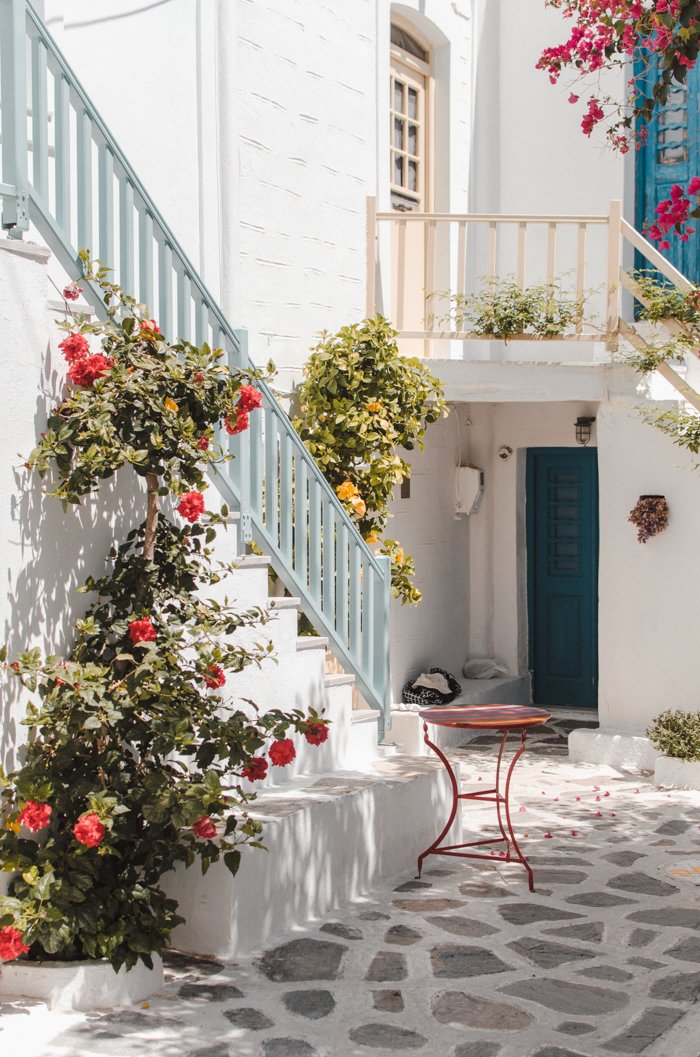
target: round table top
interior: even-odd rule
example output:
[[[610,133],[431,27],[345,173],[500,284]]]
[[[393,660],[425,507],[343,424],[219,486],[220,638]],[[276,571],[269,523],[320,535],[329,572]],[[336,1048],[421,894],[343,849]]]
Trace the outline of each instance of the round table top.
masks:
[[[515,729],[542,724],[551,718],[551,713],[542,708],[504,704],[481,705],[437,706],[422,709],[420,715],[424,722],[448,727],[480,729],[492,728],[503,729]]]

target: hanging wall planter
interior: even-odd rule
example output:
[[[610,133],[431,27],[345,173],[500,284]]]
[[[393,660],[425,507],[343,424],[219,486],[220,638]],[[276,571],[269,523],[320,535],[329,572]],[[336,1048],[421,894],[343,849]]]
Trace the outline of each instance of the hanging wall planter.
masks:
[[[669,509],[665,497],[661,495],[642,495],[631,512],[628,520],[637,526],[637,538],[639,542],[644,543],[653,536],[661,532],[667,527],[669,519]]]

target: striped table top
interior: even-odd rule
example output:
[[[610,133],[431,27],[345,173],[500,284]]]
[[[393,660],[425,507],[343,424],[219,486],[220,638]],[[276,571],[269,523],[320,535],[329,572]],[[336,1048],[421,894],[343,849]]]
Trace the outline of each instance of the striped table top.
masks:
[[[519,728],[542,724],[551,718],[551,714],[544,709],[531,706],[523,706],[503,704],[484,705],[438,706],[422,709],[419,714],[425,722],[437,725],[462,728]]]

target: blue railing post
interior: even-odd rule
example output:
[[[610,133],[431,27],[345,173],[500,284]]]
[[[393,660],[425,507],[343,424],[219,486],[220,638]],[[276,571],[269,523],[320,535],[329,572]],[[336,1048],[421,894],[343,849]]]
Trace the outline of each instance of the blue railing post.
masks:
[[[0,97],[3,103],[0,113],[0,132],[2,143],[2,183],[14,187],[14,195],[5,199],[2,214],[2,227],[8,230],[10,237],[21,239],[22,233],[29,229],[28,188],[27,82],[26,55],[27,42],[26,27],[26,0],[0,0]]]
[[[250,435],[247,430],[232,439],[231,446],[234,451],[235,457],[234,467],[238,485],[240,510],[240,528],[242,541],[247,543],[253,540],[251,509],[251,464]],[[238,351],[230,355],[231,366],[240,370],[249,367],[248,344],[248,335],[245,329],[236,329],[234,333],[238,346]]]
[[[391,558],[386,555],[378,555],[376,560],[381,572],[381,581],[376,584],[374,604],[376,609],[373,638],[374,662],[373,666],[375,683],[378,687],[381,697],[381,709],[378,725],[379,743],[383,743],[390,720],[391,692],[390,669],[390,654],[391,650],[390,635],[391,593]]]

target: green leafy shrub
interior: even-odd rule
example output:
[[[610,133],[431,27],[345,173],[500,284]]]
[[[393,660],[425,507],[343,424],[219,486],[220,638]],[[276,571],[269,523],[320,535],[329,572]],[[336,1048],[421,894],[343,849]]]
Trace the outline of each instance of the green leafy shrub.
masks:
[[[700,761],[700,712],[678,710],[667,710],[660,714],[646,731],[647,735],[657,749],[667,756],[689,761]]]
[[[683,293],[657,272],[642,269],[631,272],[631,276],[637,285],[642,300],[638,301],[639,307],[639,318],[655,322],[671,319],[688,325],[692,328],[700,327],[700,288],[696,288],[687,293]]]
[[[313,711],[259,711],[253,703],[225,699],[227,676],[269,655],[269,645],[243,649],[235,632],[264,622],[260,609],[243,612],[207,597],[207,590],[234,567],[214,561],[213,544],[228,511],[206,513],[204,471],[228,457],[214,439],[222,419],[230,433],[241,432],[260,402],[260,394],[244,376],[230,372],[220,350],[165,342],[155,323],[85,258],[86,273],[106,292],[107,321],[94,324],[78,317],[67,323],[68,339],[61,343],[74,385],[51,414],[47,431],[29,459],[28,467],[49,479],[49,494],[74,504],[128,463],[145,481],[146,521],[110,552],[106,574],[86,582],[81,590],[94,596],[67,657],[44,657],[34,648],[9,662],[3,650],[3,667],[18,677],[33,695],[25,721],[31,732],[21,767],[0,779],[0,866],[11,875],[8,897],[0,898],[0,958],[59,959],[108,958],[114,967],[152,963],[151,953],[163,950],[180,918],[160,879],[179,862],[189,866],[198,858],[203,872],[219,858],[235,874],[243,845],[261,848],[262,825],[248,816],[247,804],[256,797],[250,782],[263,779],[270,765],[284,766],[296,755],[290,731],[317,745],[327,739],[327,724]],[[160,510],[163,502],[175,507],[172,520]],[[144,489],[138,489],[133,502],[144,503]]]
[[[378,316],[344,328],[334,335],[324,333],[305,366],[304,381],[299,391],[300,410],[293,423],[367,543],[380,543],[381,552],[390,555],[392,562],[392,590],[405,603],[417,603],[422,596],[412,583],[415,571],[413,559],[403,551],[398,541],[381,538],[390,515],[389,506],[395,486],[410,475],[410,467],[399,451],[421,447],[427,426],[449,413],[439,383],[420,360],[399,355],[395,332],[385,318]]]
[[[433,315],[433,322],[450,326],[461,332],[498,337],[506,341],[516,335],[530,335],[534,337],[557,337],[582,324],[584,300],[565,294],[557,283],[545,283],[522,288],[512,279],[485,279],[483,289],[473,293],[461,294],[448,291],[431,295],[434,299],[447,302],[447,310],[441,315]]]

